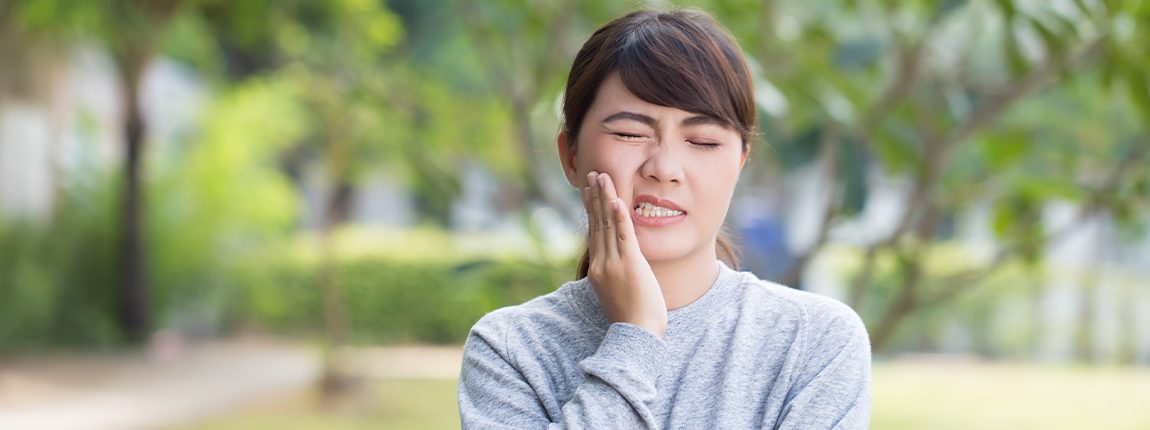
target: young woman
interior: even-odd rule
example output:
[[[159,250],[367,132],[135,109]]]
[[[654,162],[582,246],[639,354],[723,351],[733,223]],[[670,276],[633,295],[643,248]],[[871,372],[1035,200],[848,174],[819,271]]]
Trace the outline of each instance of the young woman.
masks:
[[[869,420],[870,348],[867,333],[856,313],[837,301],[756,279],[754,275],[738,271],[734,255],[720,231],[755,132],[756,117],[750,73],[738,45],[725,30],[701,11],[638,11],[612,21],[592,35],[575,58],[566,87],[563,113],[565,125],[557,140],[562,166],[569,183],[581,190],[589,221],[587,247],[577,279],[540,298],[489,313],[474,326],[466,343],[459,390],[460,413],[464,429],[596,428],[865,429]]]

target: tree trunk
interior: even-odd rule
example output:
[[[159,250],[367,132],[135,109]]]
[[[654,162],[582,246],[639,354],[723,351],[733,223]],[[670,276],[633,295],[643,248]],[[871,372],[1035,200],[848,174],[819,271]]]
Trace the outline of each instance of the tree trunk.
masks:
[[[871,334],[872,347],[875,352],[885,352],[897,329],[904,320],[916,310],[918,303],[917,289],[921,281],[922,269],[918,261],[913,261],[904,276],[898,294],[893,303],[886,309],[881,320]]]
[[[118,313],[122,331],[131,343],[138,343],[144,341],[150,329],[148,286],[146,272],[146,255],[144,235],[144,196],[142,182],[146,127],[139,99],[140,87],[147,56],[135,52],[124,55],[119,67],[122,80],[122,98],[125,104],[124,119],[125,152],[123,192],[121,251],[121,282]]]
[[[941,214],[940,209],[926,199],[924,204],[922,218],[913,230],[915,241],[912,249],[899,257],[904,262],[905,268],[897,296],[894,301],[885,311],[882,318],[871,336],[873,350],[877,352],[885,352],[896,331],[905,319],[921,309],[921,293],[925,268],[931,248],[930,241],[934,238]]]
[[[338,179],[338,184],[329,191],[324,208],[320,250],[320,263],[321,295],[323,310],[324,342],[324,361],[320,384],[321,391],[325,400],[334,400],[351,391],[357,386],[356,378],[343,367],[340,351],[346,340],[347,326],[347,318],[338,270],[338,254],[334,236],[338,227],[349,218],[354,187],[343,179]]]
[[[1100,364],[1102,355],[1096,345],[1095,332],[1097,317],[1098,297],[1098,285],[1097,266],[1090,264],[1084,266],[1084,273],[1080,276],[1081,282],[1080,289],[1081,299],[1079,303],[1078,316],[1079,323],[1075,325],[1076,335],[1075,349],[1077,358],[1082,362],[1090,364]]]
[[[324,311],[324,324],[325,340],[330,349],[336,349],[346,341],[346,314],[343,301],[343,296],[339,283],[337,267],[338,258],[334,235],[338,227],[346,221],[350,212],[350,203],[354,188],[345,182],[341,182],[331,190],[325,210],[321,249],[321,292]]]

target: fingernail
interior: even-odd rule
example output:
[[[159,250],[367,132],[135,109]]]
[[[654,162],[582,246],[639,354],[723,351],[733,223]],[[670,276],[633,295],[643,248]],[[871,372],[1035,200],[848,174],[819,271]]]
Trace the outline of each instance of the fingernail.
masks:
[[[597,179],[599,184],[599,185],[604,186],[606,185],[606,178],[604,174],[600,174]]]

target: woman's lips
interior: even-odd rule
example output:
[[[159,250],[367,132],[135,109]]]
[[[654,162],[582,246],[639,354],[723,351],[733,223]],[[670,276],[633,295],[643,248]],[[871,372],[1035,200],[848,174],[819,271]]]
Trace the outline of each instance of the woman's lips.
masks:
[[[631,212],[631,216],[633,223],[637,225],[655,227],[671,225],[681,222],[688,213],[673,202],[650,195],[639,195],[635,199]],[[642,203],[646,203],[663,208],[681,212],[680,214],[671,216],[654,216],[650,217],[642,215],[639,208]]]
[[[686,211],[678,206],[673,201],[662,199],[652,195],[642,194],[635,197],[633,204],[635,208],[642,203],[647,203],[664,208],[679,211],[686,213]]]

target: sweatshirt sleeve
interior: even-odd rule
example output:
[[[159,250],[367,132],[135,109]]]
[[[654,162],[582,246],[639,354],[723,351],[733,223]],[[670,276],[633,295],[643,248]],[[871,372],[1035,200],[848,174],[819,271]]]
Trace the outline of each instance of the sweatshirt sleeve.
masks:
[[[820,315],[830,321],[810,335],[806,360],[789,394],[776,429],[865,429],[869,427],[870,413],[871,351],[869,339],[864,324],[855,312],[845,305],[837,302],[827,308],[822,309],[828,314]]]
[[[611,324],[596,353],[579,362],[585,378],[570,400],[562,406],[560,416],[549,416],[537,391],[517,367],[512,346],[507,343],[507,324],[500,319],[478,323],[471,331],[465,345],[458,395],[460,414],[463,429],[546,429],[657,428],[651,408],[657,398],[656,383],[666,347],[662,340],[638,326],[622,323]]]

